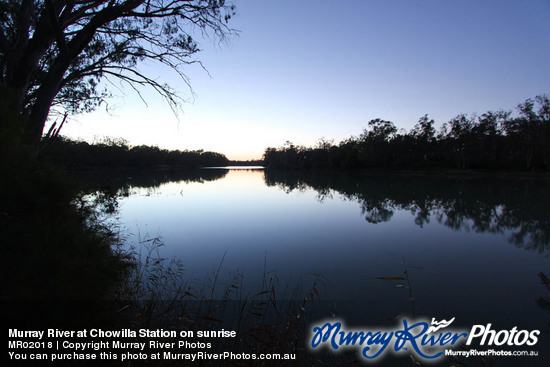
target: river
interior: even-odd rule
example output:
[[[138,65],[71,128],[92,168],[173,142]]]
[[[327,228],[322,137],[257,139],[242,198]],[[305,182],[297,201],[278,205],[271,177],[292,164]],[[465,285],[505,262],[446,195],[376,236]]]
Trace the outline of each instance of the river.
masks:
[[[179,259],[184,266],[186,280],[198,287],[213,273],[218,273],[220,288],[237,274],[239,278],[240,297],[251,297],[266,279],[275,280],[282,298],[291,296],[294,285],[301,284],[305,290],[318,278],[318,295],[322,300],[316,318],[340,317],[350,324],[364,325],[394,318],[400,315],[441,319],[455,318],[463,326],[492,323],[495,328],[539,329],[548,342],[550,311],[544,307],[549,292],[540,281],[538,273],[550,274],[550,181],[540,178],[500,178],[481,176],[418,175],[361,173],[306,174],[265,171],[261,169],[236,169],[218,168],[151,181],[129,177],[124,183],[124,196],[119,199],[118,220],[130,243],[159,237],[164,245],[158,249],[161,257]]]

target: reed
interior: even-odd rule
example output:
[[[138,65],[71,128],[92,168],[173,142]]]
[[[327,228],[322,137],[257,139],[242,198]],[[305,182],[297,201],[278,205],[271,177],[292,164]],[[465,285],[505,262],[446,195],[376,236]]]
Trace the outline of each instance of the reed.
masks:
[[[125,281],[121,283],[115,298],[118,306],[119,322],[125,326],[136,330],[141,328],[186,331],[205,331],[232,330],[236,332],[235,338],[207,339],[213,343],[212,350],[240,353],[268,353],[295,354],[296,359],[278,361],[278,365],[316,365],[316,356],[308,353],[305,347],[308,314],[321,299],[320,293],[324,287],[324,278],[318,274],[311,274],[312,284],[306,288],[303,278],[292,285],[281,285],[276,274],[267,271],[265,263],[263,277],[260,288],[252,292],[243,286],[244,277],[241,271],[231,271],[226,274],[222,271],[225,254],[202,283],[188,277],[181,259],[168,259],[161,257],[160,250],[164,245],[160,237],[140,239],[138,248],[133,250],[135,264]],[[219,361],[202,361],[204,365],[219,365]],[[255,361],[254,365],[266,365],[273,361]]]

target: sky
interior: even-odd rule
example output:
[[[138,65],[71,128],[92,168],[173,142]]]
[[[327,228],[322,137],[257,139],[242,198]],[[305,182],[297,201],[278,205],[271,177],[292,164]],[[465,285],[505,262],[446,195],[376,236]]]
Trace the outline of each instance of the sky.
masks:
[[[130,145],[154,145],[168,149],[217,151],[234,160],[260,159],[266,147],[278,147],[289,141],[297,145],[313,146],[322,138],[339,142],[353,135],[358,136],[372,118],[391,120],[400,129],[410,130],[427,113],[439,126],[461,113],[483,113],[490,110],[514,110],[519,103],[541,94],[550,94],[550,0],[515,1],[385,0],[234,0],[238,13],[228,24],[240,33],[223,44],[211,37],[200,41],[202,51],[196,55],[208,71],[195,64],[184,69],[193,91],[172,72],[150,65],[141,65],[140,70],[159,80],[167,82],[187,100],[177,117],[163,99],[151,91],[142,91],[146,104],[129,88],[110,88],[115,97],[108,101],[108,111],[103,107],[92,113],[73,116],[63,128],[62,135],[91,142],[107,137],[126,139]]]

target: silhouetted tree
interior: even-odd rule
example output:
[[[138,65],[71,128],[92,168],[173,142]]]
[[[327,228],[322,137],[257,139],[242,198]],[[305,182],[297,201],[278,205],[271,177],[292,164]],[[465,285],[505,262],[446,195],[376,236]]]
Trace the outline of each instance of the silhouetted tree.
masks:
[[[435,135],[435,130],[434,125],[435,121],[433,119],[429,119],[427,114],[419,119],[418,123],[411,132],[412,137],[414,137],[415,143],[415,149],[418,155],[417,158],[418,159],[425,161],[433,159],[434,152],[436,140]]]
[[[460,114],[441,126],[440,132],[436,134],[435,121],[424,115],[410,132],[398,130],[392,122],[381,119],[374,119],[368,122],[368,126],[358,138],[351,137],[334,146],[331,141],[323,139],[314,148],[296,147],[289,143],[281,148],[268,148],[264,155],[264,164],[267,168],[302,169],[348,169],[372,167],[387,167],[413,169],[451,168],[466,169],[550,169],[550,99],[544,95],[526,101],[518,106],[519,115],[515,117],[508,111],[490,111],[479,116]]]
[[[504,124],[504,128],[509,142],[509,151],[511,155],[511,159],[521,164],[522,168],[529,169],[542,165],[550,168],[550,148],[548,148],[550,136],[550,99],[545,95],[541,96],[537,96],[535,100],[529,99],[517,107],[521,114],[518,117],[506,120]]]
[[[362,136],[361,134],[361,139],[365,141],[367,140],[376,141],[388,141],[392,139],[396,133],[397,129],[392,122],[378,118],[368,121],[368,129],[364,130]]]
[[[435,130],[434,125],[435,121],[433,119],[429,119],[427,114],[419,119],[418,124],[416,124],[412,132],[414,136],[418,137],[418,139],[427,143],[433,143],[435,140]]]
[[[469,168],[473,158],[472,149],[472,132],[474,124],[474,119],[464,114],[460,114],[449,121],[449,133],[447,136],[447,142],[451,148],[454,160],[457,167],[462,169]]]
[[[489,111],[479,117],[477,123],[472,130],[475,140],[475,145],[474,150],[478,166],[485,168],[495,166],[504,165],[504,160],[502,157],[502,151],[501,147],[503,142],[503,132],[502,128],[505,122],[509,117],[511,113],[504,111],[496,111],[498,112]]]
[[[364,129],[362,134],[360,136],[360,157],[366,166],[384,166],[388,164],[391,159],[391,152],[390,143],[397,133],[397,129],[392,122],[377,118],[369,121],[368,124],[368,129]]]
[[[181,66],[195,62],[189,58],[200,50],[191,33],[195,30],[214,34],[222,39],[233,31],[227,27],[227,22],[234,13],[234,6],[225,4],[225,0],[111,0],[107,1],[89,0],[3,0],[0,4],[0,106],[1,134],[10,134],[18,138],[23,137],[27,144],[36,146],[40,140],[52,106],[58,107],[62,113],[74,113],[93,110],[109,93],[100,87],[103,79],[117,79],[137,90],[143,86],[151,87],[166,99],[173,109],[178,106],[180,99],[174,90],[150,76],[142,73],[136,68],[140,62],[146,61],[164,65],[175,71],[187,82]]]
[[[103,168],[122,167],[131,168],[168,167],[190,168],[220,166],[228,165],[229,161],[225,155],[214,152],[206,152],[201,150],[191,151],[187,150],[183,151],[176,150],[172,151],[153,146],[142,145],[133,147],[129,147],[125,141],[120,139],[106,139],[100,143],[94,144],[57,137],[52,140],[50,147],[43,155],[48,158],[59,166],[71,168],[80,167],[94,167]]]

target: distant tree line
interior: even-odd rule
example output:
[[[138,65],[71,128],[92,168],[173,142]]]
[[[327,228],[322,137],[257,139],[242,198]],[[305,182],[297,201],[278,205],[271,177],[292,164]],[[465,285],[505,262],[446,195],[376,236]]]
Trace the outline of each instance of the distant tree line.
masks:
[[[229,161],[225,155],[219,153],[200,150],[168,150],[153,146],[147,146],[143,145],[130,147],[124,139],[114,139],[106,138],[101,142],[92,144],[82,141],[76,141],[61,137],[57,137],[48,142],[48,147],[41,153],[54,163],[66,168],[81,168],[86,167],[109,168],[118,168],[122,167],[135,168],[171,167],[192,168],[215,166],[225,166]]]
[[[515,115],[510,111],[490,111],[480,116],[461,114],[442,125],[438,133],[434,126],[435,122],[426,115],[420,118],[415,127],[408,132],[399,131],[393,123],[379,118],[368,122],[368,127],[357,137],[353,136],[335,145],[332,141],[322,140],[314,147],[297,146],[289,142],[278,148],[266,148],[264,155],[264,164],[267,168],[282,169],[340,169],[371,168],[428,169],[435,168],[539,170],[550,170],[550,99],[545,94],[520,104]]]

